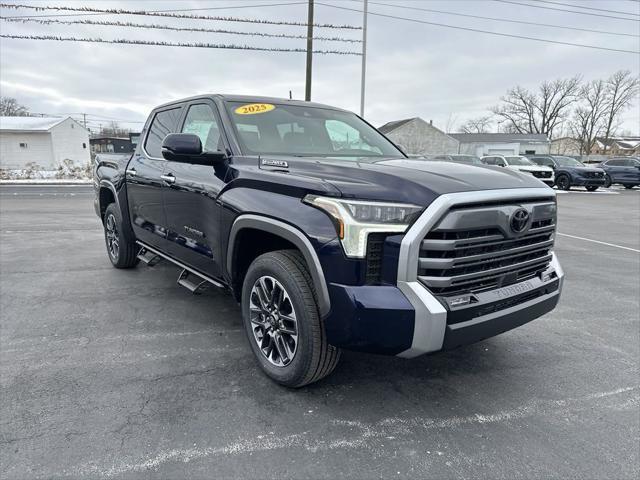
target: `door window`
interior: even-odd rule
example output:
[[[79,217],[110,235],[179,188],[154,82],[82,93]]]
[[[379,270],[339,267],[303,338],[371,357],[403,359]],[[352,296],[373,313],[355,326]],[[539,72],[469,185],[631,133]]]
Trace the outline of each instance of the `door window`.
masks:
[[[181,107],[177,107],[172,109],[161,111],[156,114],[149,128],[149,132],[144,145],[146,153],[151,157],[162,158],[161,147],[162,149],[162,142],[167,135],[176,131],[181,109]]]
[[[182,129],[182,133],[189,133],[197,135],[200,139],[203,147],[203,151],[213,152],[224,149],[221,139],[220,130],[212,107],[208,104],[199,104],[190,106]]]

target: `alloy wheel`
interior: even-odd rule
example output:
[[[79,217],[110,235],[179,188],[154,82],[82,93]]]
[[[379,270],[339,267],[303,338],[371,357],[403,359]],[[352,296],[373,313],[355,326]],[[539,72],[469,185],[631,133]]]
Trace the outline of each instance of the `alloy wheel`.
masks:
[[[252,288],[249,301],[251,326],[254,338],[264,357],[274,366],[283,367],[291,363],[297,351],[298,337],[298,327],[296,314],[288,292],[280,282],[271,276],[262,276],[257,279]]]
[[[119,234],[115,217],[113,214],[108,214],[105,224],[105,228],[107,247],[109,254],[114,260],[118,260],[119,250]]]

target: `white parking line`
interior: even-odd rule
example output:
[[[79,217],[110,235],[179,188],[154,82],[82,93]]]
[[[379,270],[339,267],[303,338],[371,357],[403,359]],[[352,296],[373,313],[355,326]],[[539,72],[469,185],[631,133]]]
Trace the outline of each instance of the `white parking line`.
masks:
[[[600,244],[607,246],[618,248],[635,252],[640,254],[640,250],[615,244],[605,242],[591,239],[562,233],[558,232],[557,235],[563,236],[590,242]]]
[[[617,191],[602,190],[598,190],[591,192],[584,190],[571,190],[567,191],[561,190],[556,190],[557,195],[558,194],[574,194],[572,193],[578,194],[601,195],[618,195],[621,193]]]

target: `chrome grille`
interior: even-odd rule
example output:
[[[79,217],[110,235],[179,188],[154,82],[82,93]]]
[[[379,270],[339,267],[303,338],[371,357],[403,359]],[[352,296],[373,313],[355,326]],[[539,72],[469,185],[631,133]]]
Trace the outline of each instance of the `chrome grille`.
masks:
[[[532,172],[533,176],[537,178],[551,178],[551,176],[552,176],[550,171],[536,171]]]
[[[556,224],[556,205],[554,200],[532,203],[466,206],[448,211],[422,241],[418,263],[418,279],[435,294],[446,295],[483,291],[519,282],[539,274],[547,268],[551,260]],[[528,228],[520,234],[514,233],[510,227],[511,214],[520,208],[524,208],[531,214]]]

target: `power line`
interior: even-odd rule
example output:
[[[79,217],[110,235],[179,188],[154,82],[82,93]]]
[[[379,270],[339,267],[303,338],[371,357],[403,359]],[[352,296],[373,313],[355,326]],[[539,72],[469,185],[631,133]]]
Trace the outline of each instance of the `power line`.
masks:
[[[240,6],[236,5],[232,6],[216,7],[207,7],[184,9],[177,9],[155,10],[151,11],[154,13],[171,12],[187,12],[194,11],[217,10],[239,9],[246,8],[281,6],[295,5],[306,4],[306,1],[299,1],[297,2],[281,3],[244,5]],[[64,17],[99,15],[104,15],[107,13],[80,13],[76,14],[69,14],[47,15],[36,15],[24,16],[21,18]]]
[[[111,9],[99,9],[90,7],[50,6],[38,6],[18,4],[12,4],[0,3],[0,7],[12,9],[30,9],[38,11],[52,10],[57,11],[70,11],[120,15],[131,15],[152,16],[185,19],[210,20],[232,22],[240,22],[258,24],[281,25],[307,27],[307,23],[301,22],[266,20],[241,18],[224,16],[191,15],[158,11],[158,12],[139,10]],[[322,28],[343,29],[360,30],[361,26],[327,24],[313,24],[313,27]]]
[[[615,13],[627,15],[640,16],[640,14],[621,11],[604,9],[573,4],[568,4],[559,2],[544,0],[532,0],[541,3],[552,4],[561,6],[577,8],[590,10],[595,11],[599,11],[611,13]]]
[[[109,26],[129,28],[152,29],[191,32],[200,32],[262,37],[294,39],[306,39],[307,35],[279,34],[273,34],[261,32],[246,32],[234,30],[220,29],[214,29],[191,27],[176,27],[168,25],[150,24],[143,24],[130,22],[91,20],[66,20],[4,17],[0,15],[0,20],[16,23],[25,23],[30,22],[45,25],[80,25]],[[353,43],[361,43],[362,41],[358,39],[350,39],[338,37],[314,36],[313,40]]]
[[[401,5],[395,5],[377,2],[368,2],[375,5],[400,8],[412,10],[421,11],[451,15],[471,18],[520,24],[539,26],[589,32],[593,33],[623,36],[640,37],[640,35],[625,33],[614,32],[597,30],[575,27],[559,25],[531,22],[500,18],[492,17],[487,17],[469,14],[431,9]]]
[[[492,1],[503,3],[529,7],[550,10],[559,11],[567,13],[572,13],[591,16],[623,20],[628,21],[637,22],[639,20],[622,17],[600,14],[579,11],[573,10],[568,10],[551,7],[549,7],[524,3],[508,0],[494,0]]]
[[[495,32],[472,28],[426,21],[422,20],[379,13],[369,11],[368,14],[376,16],[401,20],[417,23],[430,25],[461,30],[498,36],[523,39],[541,42],[587,48],[593,49],[626,53],[640,54],[640,51],[618,49],[582,44],[545,39],[505,33]],[[318,2],[319,5],[345,10],[362,13],[361,10]]]
[[[100,38],[63,37],[50,35],[16,35],[0,34],[0,38],[28,40],[47,41],[83,42],[96,43],[119,44],[154,46],[200,48],[219,49],[242,50],[274,52],[283,52],[306,53],[306,49],[300,48],[260,47],[244,45],[196,42],[195,43],[173,42],[120,39],[107,40]],[[314,50],[313,54],[352,55],[360,56],[361,52],[330,50]]]

